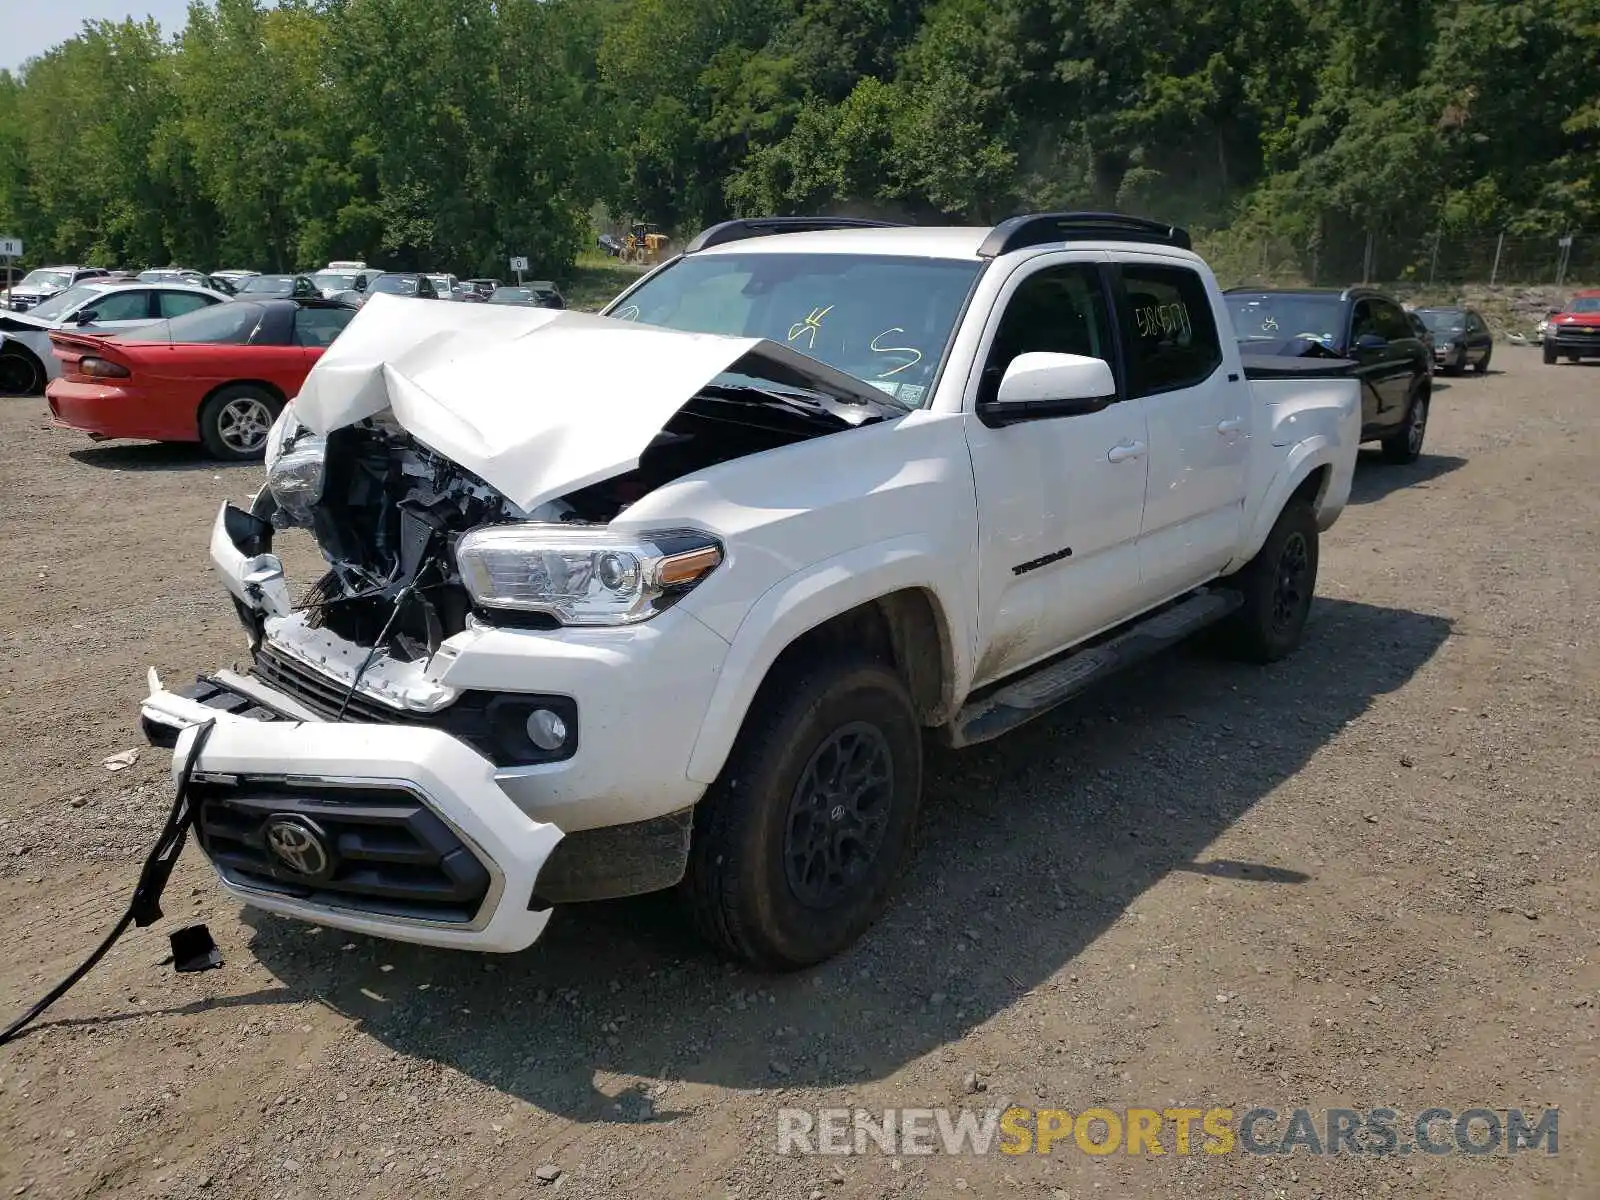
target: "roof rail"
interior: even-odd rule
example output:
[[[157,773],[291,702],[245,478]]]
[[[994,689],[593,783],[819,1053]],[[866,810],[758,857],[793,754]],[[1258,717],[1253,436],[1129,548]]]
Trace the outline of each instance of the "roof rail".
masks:
[[[1103,212],[1063,212],[1018,215],[996,225],[977,251],[981,257],[991,258],[1026,247],[1064,241],[1107,240],[1153,243],[1191,250],[1191,238],[1185,229],[1139,217]]]
[[[902,223],[862,218],[838,217],[765,217],[730,220],[705,229],[686,246],[684,253],[689,254],[714,246],[757,237],[783,233],[816,231],[829,229],[897,227]]]

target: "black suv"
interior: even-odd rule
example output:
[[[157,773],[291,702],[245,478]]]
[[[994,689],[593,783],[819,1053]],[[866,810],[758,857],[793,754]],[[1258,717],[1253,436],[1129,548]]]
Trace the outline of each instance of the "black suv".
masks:
[[[1230,289],[1224,293],[1241,353],[1348,358],[1362,381],[1362,441],[1381,441],[1386,461],[1412,463],[1421,453],[1431,395],[1433,356],[1398,303],[1373,289],[1356,287],[1344,289]]]
[[[1492,354],[1493,338],[1488,326],[1480,314],[1472,309],[1456,307],[1424,307],[1415,310],[1415,314],[1433,334],[1436,361],[1440,369],[1449,374],[1460,375],[1470,366],[1480,375],[1487,372]]]

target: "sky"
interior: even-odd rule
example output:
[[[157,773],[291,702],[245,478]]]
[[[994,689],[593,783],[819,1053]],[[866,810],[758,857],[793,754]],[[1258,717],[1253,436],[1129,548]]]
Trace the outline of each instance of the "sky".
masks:
[[[75,35],[85,20],[107,19],[120,21],[131,16],[138,19],[154,15],[168,36],[182,29],[186,19],[188,0],[0,0],[0,68],[15,69],[28,59]]]

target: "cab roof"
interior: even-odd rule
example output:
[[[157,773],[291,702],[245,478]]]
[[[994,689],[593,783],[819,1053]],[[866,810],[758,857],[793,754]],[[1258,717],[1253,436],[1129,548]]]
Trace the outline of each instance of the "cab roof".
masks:
[[[1080,243],[1093,247],[1109,245],[1158,245],[1170,250],[1191,251],[1188,231],[1157,221],[1115,213],[1064,212],[1023,214],[992,226],[916,226],[854,218],[761,217],[728,221],[703,231],[686,246],[686,255],[741,253],[839,253],[982,261],[1020,250]]]

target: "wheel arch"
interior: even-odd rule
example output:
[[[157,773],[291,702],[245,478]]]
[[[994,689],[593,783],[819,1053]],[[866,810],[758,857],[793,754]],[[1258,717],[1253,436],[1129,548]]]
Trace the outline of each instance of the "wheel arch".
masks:
[[[261,389],[274,398],[280,409],[288,403],[288,399],[281,388],[269,381],[259,379],[242,378],[227,380],[212,387],[203,395],[195,409],[195,420],[197,436],[201,433],[201,420],[206,406],[222,392],[232,387],[252,387]]]
[[[965,627],[965,617],[950,612],[937,581],[939,564],[927,552],[904,545],[877,545],[837,556],[773,587],[751,610],[739,627],[690,757],[688,775],[699,782],[715,781],[750,710],[788,662],[845,647],[863,647],[874,657],[895,667],[904,679],[920,720],[926,725],[940,725],[958,706],[962,680],[971,677],[970,652],[957,631]]]

